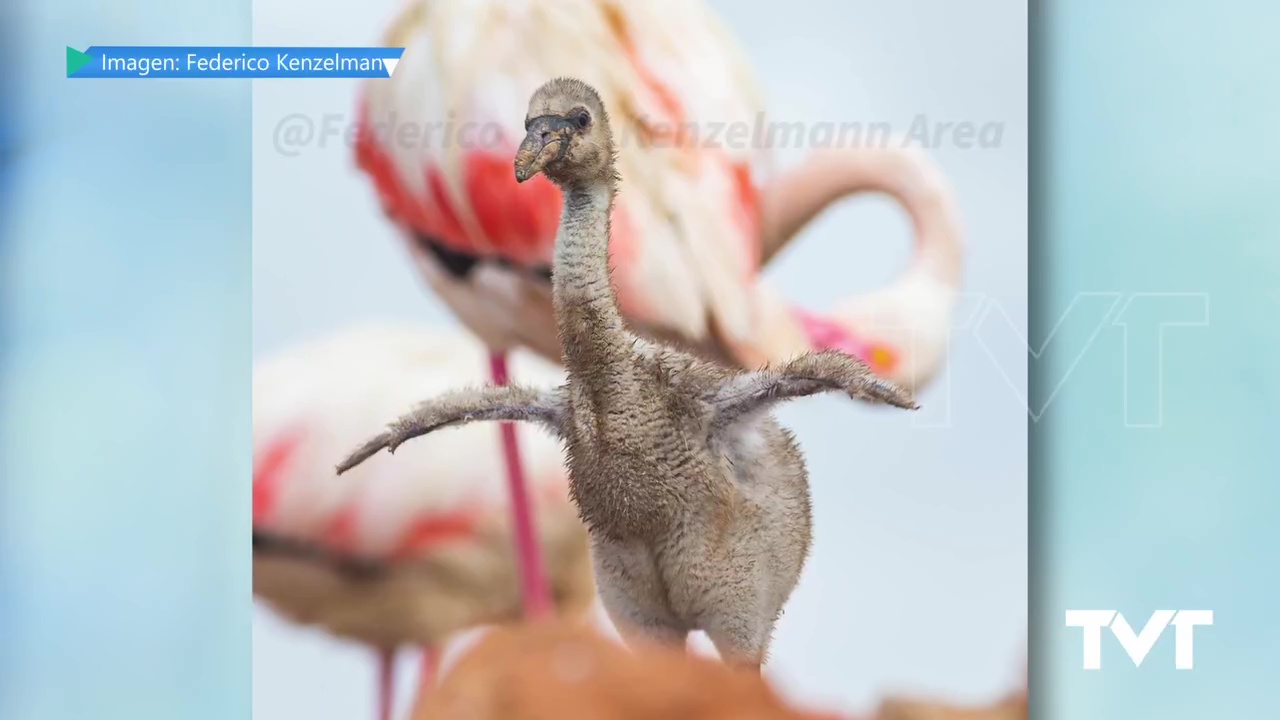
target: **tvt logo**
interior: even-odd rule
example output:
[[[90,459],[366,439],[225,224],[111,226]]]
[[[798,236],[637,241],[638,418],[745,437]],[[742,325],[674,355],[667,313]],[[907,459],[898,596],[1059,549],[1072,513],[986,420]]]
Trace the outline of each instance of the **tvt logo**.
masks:
[[[1135,632],[1121,613],[1113,610],[1067,610],[1065,624],[1069,627],[1081,627],[1083,635],[1083,670],[1101,670],[1101,646],[1102,628],[1108,627],[1138,668],[1170,623],[1175,626],[1175,669],[1193,670],[1194,662],[1193,632],[1195,626],[1209,626],[1213,624],[1213,612],[1206,610],[1158,610],[1149,619],[1139,634]]]

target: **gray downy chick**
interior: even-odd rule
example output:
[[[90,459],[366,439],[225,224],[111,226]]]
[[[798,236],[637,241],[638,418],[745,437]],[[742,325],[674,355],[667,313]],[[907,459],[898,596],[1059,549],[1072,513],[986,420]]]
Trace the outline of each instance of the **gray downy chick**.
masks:
[[[764,661],[774,627],[801,574],[812,540],[810,495],[804,459],[792,435],[770,416],[775,403],[832,390],[857,399],[915,409],[911,393],[874,375],[860,359],[834,351],[807,353],[773,368],[745,372],[708,363],[688,353],[638,337],[625,326],[611,282],[609,264],[610,216],[618,181],[608,117],[598,94],[582,81],[559,78],[544,84],[531,97],[525,125],[527,133],[515,157],[515,176],[521,183],[541,172],[562,189],[563,205],[553,264],[553,300],[568,382],[551,390],[514,386],[459,390],[425,402],[353,453],[338,469],[342,473],[384,448],[393,451],[403,442],[441,428],[480,420],[537,422],[561,438],[567,449],[571,495],[590,534],[593,566],[604,607],[624,638],[683,645],[690,631],[704,630],[726,661],[758,669]]]

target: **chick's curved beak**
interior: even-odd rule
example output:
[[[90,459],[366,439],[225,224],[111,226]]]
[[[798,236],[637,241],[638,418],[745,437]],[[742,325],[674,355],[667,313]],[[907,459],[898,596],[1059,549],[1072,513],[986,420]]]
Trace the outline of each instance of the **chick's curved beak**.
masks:
[[[540,117],[530,122],[528,132],[518,149],[514,159],[515,175],[518,182],[522,183],[542,171],[548,163],[563,156],[567,147],[567,130],[563,121],[557,122],[558,118]]]

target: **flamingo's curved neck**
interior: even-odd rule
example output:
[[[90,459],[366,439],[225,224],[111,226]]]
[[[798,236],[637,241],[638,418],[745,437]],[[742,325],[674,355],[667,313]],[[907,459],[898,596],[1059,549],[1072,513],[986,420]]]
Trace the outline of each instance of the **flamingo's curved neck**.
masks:
[[[952,198],[940,173],[919,154],[892,148],[867,148],[815,153],[800,166],[781,178],[765,192],[762,213],[762,262],[766,262],[795,237],[801,228],[838,199],[865,191],[885,192],[898,200],[911,218],[915,240],[915,249],[908,275],[921,275],[949,287],[958,287],[962,265],[962,249],[958,219]]]

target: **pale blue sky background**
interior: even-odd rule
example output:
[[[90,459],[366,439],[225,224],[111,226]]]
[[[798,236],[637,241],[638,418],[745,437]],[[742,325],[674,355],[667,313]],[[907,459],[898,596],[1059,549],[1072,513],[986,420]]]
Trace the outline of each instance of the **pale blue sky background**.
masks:
[[[945,429],[915,429],[909,417],[868,409],[829,396],[797,403],[781,414],[808,452],[816,506],[815,551],[776,635],[769,672],[787,692],[808,703],[866,710],[883,691],[935,693],[960,700],[985,700],[1018,686],[1025,652],[1027,565],[1025,351],[1017,339],[1026,333],[1027,191],[1026,13],[1014,1],[885,3],[794,0],[781,15],[775,2],[713,2],[746,47],[777,120],[888,122],[904,133],[919,113],[937,121],[1004,122],[1003,146],[993,150],[942,148],[933,154],[955,187],[969,247],[964,289],[997,300],[1012,324],[988,326],[990,357],[967,327],[956,334],[949,389],[940,383],[922,394],[921,403],[940,412],[949,400],[953,423]],[[345,81],[258,83],[254,89],[254,355],[375,317],[455,324],[446,309],[420,289],[393,229],[379,213],[371,187],[342,147],[307,148],[297,157],[282,157],[271,147],[272,129],[288,113],[351,113],[356,85]],[[294,629],[258,608],[254,622],[254,706],[259,720],[361,718],[374,708],[372,654],[314,631]],[[891,279],[909,256],[909,227],[903,214],[888,200],[870,197],[842,204],[820,220],[768,275],[788,298],[817,309]],[[258,0],[254,14],[256,44],[361,44],[375,42],[400,3],[394,0],[356,4],[319,0],[302,13],[294,0]],[[413,658],[405,658],[403,696],[409,698]],[[793,163],[801,151],[788,150],[779,159]],[[971,315],[979,306],[971,300],[960,311]]]

